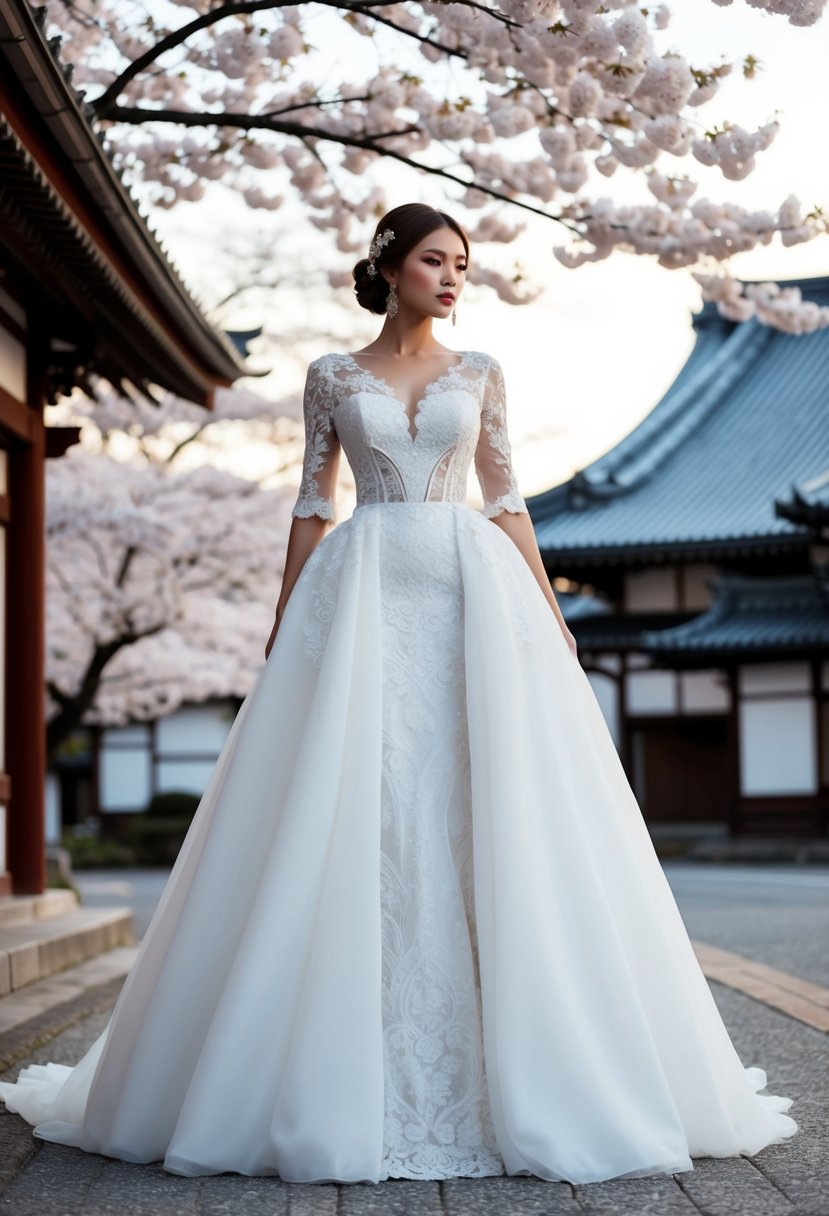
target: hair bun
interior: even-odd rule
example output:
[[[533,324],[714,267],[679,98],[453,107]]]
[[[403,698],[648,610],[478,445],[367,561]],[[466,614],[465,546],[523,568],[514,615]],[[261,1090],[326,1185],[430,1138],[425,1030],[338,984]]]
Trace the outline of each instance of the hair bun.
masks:
[[[352,271],[355,282],[354,290],[358,303],[363,307],[377,314],[384,314],[386,310],[386,302],[389,291],[389,286],[382,274],[378,273],[373,277],[368,274],[369,258],[361,258],[354,266]]]

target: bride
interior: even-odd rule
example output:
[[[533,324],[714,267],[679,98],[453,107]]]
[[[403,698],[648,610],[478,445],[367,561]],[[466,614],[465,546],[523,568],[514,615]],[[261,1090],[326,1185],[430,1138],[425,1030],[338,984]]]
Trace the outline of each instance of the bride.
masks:
[[[41,1138],[134,1162],[160,1161],[170,1173],[273,1175],[295,1182],[368,1182],[516,1174],[579,1183],[692,1170],[694,1158],[751,1155],[796,1133],[790,1099],[765,1093],[764,1069],[743,1066],[719,1016],[605,723],[549,584],[510,460],[503,370],[488,352],[450,350],[436,342],[431,323],[453,314],[469,268],[469,241],[453,217],[425,205],[408,203],[385,214],[354,274],[358,304],[385,318],[377,339],[359,351],[326,353],[309,365],[304,395],[305,452],[279,600],[262,670],[233,723],[146,935],[104,1031],[76,1065],[29,1065],[0,1094]],[[343,448],[355,476],[358,503],[351,517],[331,528],[338,463]],[[485,504],[481,513],[464,501],[473,461]]]

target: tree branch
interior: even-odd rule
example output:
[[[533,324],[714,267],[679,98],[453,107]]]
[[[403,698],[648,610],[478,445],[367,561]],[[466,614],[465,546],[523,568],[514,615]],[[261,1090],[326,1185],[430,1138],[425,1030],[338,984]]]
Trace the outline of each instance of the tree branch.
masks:
[[[427,35],[423,35],[400,27],[391,19],[372,11],[370,5],[362,0],[315,0],[323,6],[359,13],[367,17],[423,44],[428,45],[450,56],[459,57],[465,60],[469,57],[465,51],[453,48],[438,42]],[[483,7],[466,0],[461,0],[467,7],[476,8]]]
[[[486,185],[464,179],[443,168],[421,163],[404,154],[377,144],[378,140],[391,138],[416,130],[414,126],[398,131],[392,131],[367,137],[340,135],[318,128],[304,126],[300,123],[263,121],[263,117],[231,112],[217,113],[115,106],[107,117],[108,121],[121,122],[136,125],[151,122],[169,122],[191,127],[227,126],[243,130],[261,129],[292,136],[303,140],[311,138],[346,146],[360,148],[399,162],[418,171],[451,181],[468,189],[474,189],[493,198],[560,224],[577,236],[583,235],[576,226],[559,215],[551,214],[543,209],[517,199]]]
[[[100,118],[108,117],[127,84],[164,54],[186,42],[193,34],[209,28],[228,17],[295,6],[295,0],[233,0],[233,2],[219,5],[166,35],[126,67],[100,96],[90,103]],[[372,9],[386,7],[389,0],[316,0],[321,6],[361,14],[423,44],[428,45],[450,56],[468,59],[466,51],[447,46],[426,35],[422,35],[396,25],[394,21]],[[488,8],[474,0],[454,0],[467,7],[479,11],[509,27],[519,27],[520,23],[497,11]]]
[[[134,643],[141,637],[152,636],[165,626],[159,625],[144,631],[141,635],[125,634],[113,639],[107,643],[97,645],[82,676],[78,690],[72,697],[63,693],[53,681],[47,681],[47,691],[59,707],[59,712],[48,721],[46,728],[46,749],[49,766],[53,765],[60,745],[76,727],[82,724],[84,715],[92,708],[104,668],[121,649]]]
[[[157,60],[164,53],[181,45],[193,34],[211,26],[228,17],[291,6],[290,0],[236,0],[236,2],[220,5],[201,15],[167,35],[127,66],[104,92],[91,103],[99,117],[109,117],[109,111],[126,85],[138,74]]]

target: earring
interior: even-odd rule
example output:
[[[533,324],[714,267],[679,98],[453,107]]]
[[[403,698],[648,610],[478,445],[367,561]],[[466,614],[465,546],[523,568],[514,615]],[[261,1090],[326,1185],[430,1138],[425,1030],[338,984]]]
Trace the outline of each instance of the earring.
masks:
[[[398,298],[396,290],[396,284],[391,283],[389,289],[386,306],[387,315],[392,318],[397,314],[398,308]]]
[[[452,322],[453,326],[455,326],[457,322],[456,311],[455,307],[454,309],[453,307],[452,318]]]

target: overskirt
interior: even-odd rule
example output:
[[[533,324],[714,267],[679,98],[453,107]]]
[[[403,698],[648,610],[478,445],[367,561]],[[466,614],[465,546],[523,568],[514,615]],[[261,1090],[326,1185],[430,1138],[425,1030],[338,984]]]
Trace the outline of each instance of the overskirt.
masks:
[[[286,605],[274,645],[233,723],[106,1028],[74,1068],[53,1063],[27,1066],[0,1094],[44,1139],[134,1162],[161,1161],[173,1174],[269,1174],[298,1182],[377,1182],[389,1176],[445,1177],[504,1172],[579,1183],[691,1170],[693,1157],[751,1155],[794,1134],[791,1099],[765,1093],[765,1070],[743,1066],[717,1010],[592,688],[522,555],[507,534],[464,503],[365,504],[326,535],[307,560]]]

